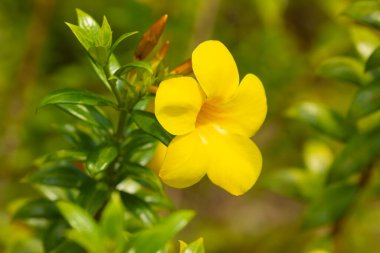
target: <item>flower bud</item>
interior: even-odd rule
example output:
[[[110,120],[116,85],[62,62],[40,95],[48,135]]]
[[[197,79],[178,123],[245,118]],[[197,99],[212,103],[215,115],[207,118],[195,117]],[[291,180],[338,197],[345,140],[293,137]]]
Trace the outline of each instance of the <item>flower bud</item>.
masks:
[[[183,63],[178,66],[172,70],[171,69],[170,74],[177,74],[184,75],[191,74],[193,72],[192,65],[192,61],[190,58]]]
[[[168,15],[164,15],[158,20],[144,33],[142,38],[139,43],[135,52],[135,58],[138,60],[142,60],[146,58],[150,52],[151,52],[158,42],[161,35],[165,27]]]

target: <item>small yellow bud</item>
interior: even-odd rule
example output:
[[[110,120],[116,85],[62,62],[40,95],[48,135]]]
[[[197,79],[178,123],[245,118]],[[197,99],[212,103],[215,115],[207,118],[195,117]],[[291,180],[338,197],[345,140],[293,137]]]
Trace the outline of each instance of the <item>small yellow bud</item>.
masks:
[[[135,52],[135,58],[138,60],[142,60],[146,58],[150,52],[151,52],[158,42],[161,35],[165,27],[168,15],[164,15],[158,20],[144,33],[142,38],[139,43]]]
[[[184,75],[191,74],[193,72],[192,65],[192,61],[190,58],[183,63],[178,66],[172,70],[171,69],[170,74],[180,74]]]

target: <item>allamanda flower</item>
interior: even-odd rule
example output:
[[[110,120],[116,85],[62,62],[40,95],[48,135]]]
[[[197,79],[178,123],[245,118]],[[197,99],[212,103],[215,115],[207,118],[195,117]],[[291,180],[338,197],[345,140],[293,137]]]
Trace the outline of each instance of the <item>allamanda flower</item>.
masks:
[[[196,79],[189,77],[177,77],[163,81],[157,90],[155,104],[155,113],[159,122],[167,131],[176,136],[169,145],[159,175],[165,183],[173,187],[182,188],[190,186],[198,182],[206,174],[212,182],[234,195],[241,195],[251,188],[256,181],[260,173],[262,165],[262,158],[259,149],[250,139],[261,126],[265,118],[267,110],[265,91],[259,79],[254,74],[247,74],[239,85],[239,74],[234,59],[226,47],[220,41],[205,41],[194,50],[192,56],[193,69]]]

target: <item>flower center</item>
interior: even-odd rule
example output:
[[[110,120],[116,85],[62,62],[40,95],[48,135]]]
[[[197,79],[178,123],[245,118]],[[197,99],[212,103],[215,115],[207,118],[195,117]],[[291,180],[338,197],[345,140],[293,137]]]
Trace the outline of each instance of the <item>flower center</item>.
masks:
[[[196,127],[197,127],[208,124],[214,122],[218,117],[219,119],[220,115],[221,112],[219,107],[210,101],[206,101],[202,106],[200,111],[199,112],[196,121]]]

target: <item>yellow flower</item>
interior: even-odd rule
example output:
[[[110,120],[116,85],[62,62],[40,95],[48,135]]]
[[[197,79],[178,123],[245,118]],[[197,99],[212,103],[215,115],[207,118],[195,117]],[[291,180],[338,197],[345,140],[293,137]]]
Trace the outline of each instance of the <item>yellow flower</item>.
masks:
[[[166,80],[161,83],[156,93],[155,110],[158,121],[167,131],[176,136],[170,143],[159,175],[165,183],[173,187],[182,188],[190,186],[198,182],[206,174],[212,182],[234,195],[241,195],[251,188],[256,181],[261,171],[262,161],[261,153],[257,147],[250,139],[261,126],[265,118],[267,110],[265,91],[259,79],[254,74],[247,74],[239,84],[239,73],[233,57],[225,46],[220,41],[207,41],[200,44],[193,52],[192,57],[193,70],[197,80],[191,77],[178,77]]]

